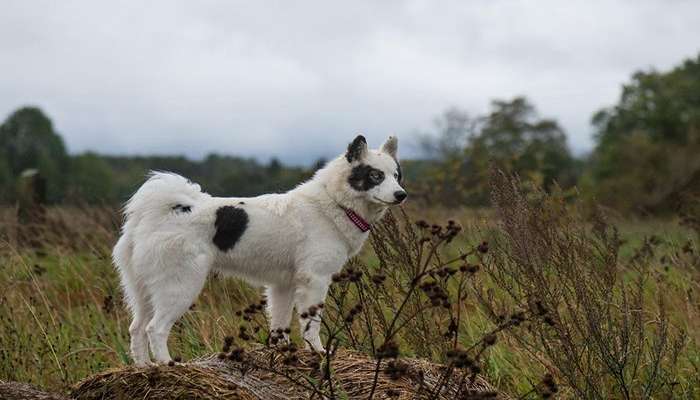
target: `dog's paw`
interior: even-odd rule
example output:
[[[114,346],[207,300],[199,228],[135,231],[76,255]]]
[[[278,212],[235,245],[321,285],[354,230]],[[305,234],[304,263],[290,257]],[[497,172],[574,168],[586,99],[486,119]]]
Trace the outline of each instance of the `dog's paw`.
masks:
[[[156,363],[150,360],[140,360],[138,361],[134,361],[133,364],[135,366],[141,368],[149,367],[157,365]]]
[[[323,345],[319,341],[318,343],[308,342],[306,343],[305,348],[306,350],[313,351],[320,354],[325,355],[326,351]]]

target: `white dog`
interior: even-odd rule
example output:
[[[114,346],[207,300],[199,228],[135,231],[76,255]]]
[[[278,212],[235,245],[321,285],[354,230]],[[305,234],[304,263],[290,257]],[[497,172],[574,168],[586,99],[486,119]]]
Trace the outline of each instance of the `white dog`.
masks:
[[[167,340],[172,326],[195,301],[211,269],[242,278],[253,284],[266,286],[271,329],[289,327],[294,305],[299,313],[324,301],[333,274],[339,271],[347,260],[358,252],[367,238],[372,223],[382,218],[388,206],[399,204],[408,196],[401,186],[401,171],[397,158],[397,138],[391,137],[377,150],[368,150],[365,138],[359,135],[348,146],[347,152],[316,172],[312,179],[284,194],[269,194],[251,198],[217,198],[201,192],[199,186],[176,174],[154,172],[126,204],[122,234],[113,251],[113,257],[133,319],[129,329],[133,361],[140,366],[149,362],[148,342],[155,361],[170,362]],[[318,322],[312,322],[308,330],[302,323],[302,337],[314,350],[323,351]]]

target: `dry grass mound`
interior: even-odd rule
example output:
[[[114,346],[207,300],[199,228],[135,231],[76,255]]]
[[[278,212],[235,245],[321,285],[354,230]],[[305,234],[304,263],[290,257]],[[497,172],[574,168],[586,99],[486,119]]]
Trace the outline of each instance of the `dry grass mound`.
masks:
[[[280,353],[264,348],[247,351],[241,361],[221,359],[215,355],[175,365],[140,368],[131,366],[109,370],[86,379],[76,385],[71,395],[76,399],[169,399],[176,398],[199,399],[216,399],[269,400],[321,398],[320,394],[312,389],[309,383],[322,381],[318,355],[308,351],[298,351],[298,361],[292,366],[285,366]],[[400,377],[387,372],[387,362],[383,361],[380,365],[374,399],[455,399],[470,392],[474,395],[466,398],[476,398],[480,394],[493,393],[488,398],[508,398],[496,394],[493,388],[481,378],[463,380],[463,375],[458,372],[445,379],[444,366],[417,359],[401,359],[401,363],[407,368]],[[336,354],[331,364],[333,369],[333,390],[337,397],[354,399],[367,398],[374,382],[376,360],[357,352],[341,349]],[[328,394],[329,384],[323,388]],[[459,394],[460,383],[465,383]]]
[[[49,393],[41,390],[29,384],[17,382],[7,382],[0,380],[0,399],[5,400],[68,400],[68,398],[62,395],[54,393]]]

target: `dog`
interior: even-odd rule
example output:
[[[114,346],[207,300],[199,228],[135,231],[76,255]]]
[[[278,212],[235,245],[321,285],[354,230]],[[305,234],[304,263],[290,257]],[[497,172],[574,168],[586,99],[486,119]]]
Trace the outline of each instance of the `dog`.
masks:
[[[349,145],[346,152],[315,172],[312,178],[288,192],[248,198],[232,198],[214,197],[202,191],[198,185],[175,173],[153,172],[125,205],[121,235],[113,250],[113,261],[119,273],[125,299],[132,316],[129,332],[131,338],[130,349],[135,365],[150,364],[149,348],[157,364],[171,361],[167,341],[172,326],[194,303],[211,271],[238,277],[254,285],[266,287],[267,307],[271,329],[289,328],[294,305],[299,313],[323,302],[334,274],[340,271],[349,258],[357,254],[368,237],[372,223],[380,220],[390,206],[401,204],[408,196],[402,185],[402,173],[398,158],[398,139],[390,136],[378,150],[369,149],[365,138],[359,134]],[[320,322],[315,318],[302,322],[302,336],[308,347],[321,353],[324,349],[319,335]]]

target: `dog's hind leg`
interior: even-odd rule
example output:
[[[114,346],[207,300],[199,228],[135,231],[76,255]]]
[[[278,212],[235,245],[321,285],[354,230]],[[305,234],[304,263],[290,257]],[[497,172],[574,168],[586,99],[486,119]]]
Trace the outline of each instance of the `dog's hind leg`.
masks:
[[[171,359],[167,344],[167,340],[173,324],[189,309],[201,292],[211,265],[209,258],[203,255],[198,256],[193,259],[179,253],[172,258],[180,261],[167,265],[160,265],[159,268],[168,268],[167,275],[163,276],[149,288],[150,296],[153,309],[153,316],[146,328],[151,350],[156,361],[160,363],[168,363]]]
[[[268,304],[267,310],[270,318],[270,326],[271,330],[282,329],[289,328],[292,316],[294,292],[294,288],[289,285],[276,285],[272,286],[267,286],[266,293]]]
[[[135,276],[132,268],[133,256],[133,245],[129,235],[125,234],[120,239],[116,245],[113,254],[114,262],[121,276],[121,282],[128,307],[132,315],[132,321],[129,328],[130,338],[130,347],[132,359],[136,365],[144,365],[150,362],[146,330],[146,325],[152,316],[152,312],[145,289],[140,284]]]
[[[131,340],[130,347],[132,357],[135,364],[141,366],[148,364],[150,360],[148,348],[148,343],[146,331],[146,326],[148,322],[152,317],[152,309],[144,289],[137,284],[127,286],[135,286],[129,288],[125,285],[125,290],[131,298],[129,302],[132,313],[132,321],[130,325],[129,330]]]

